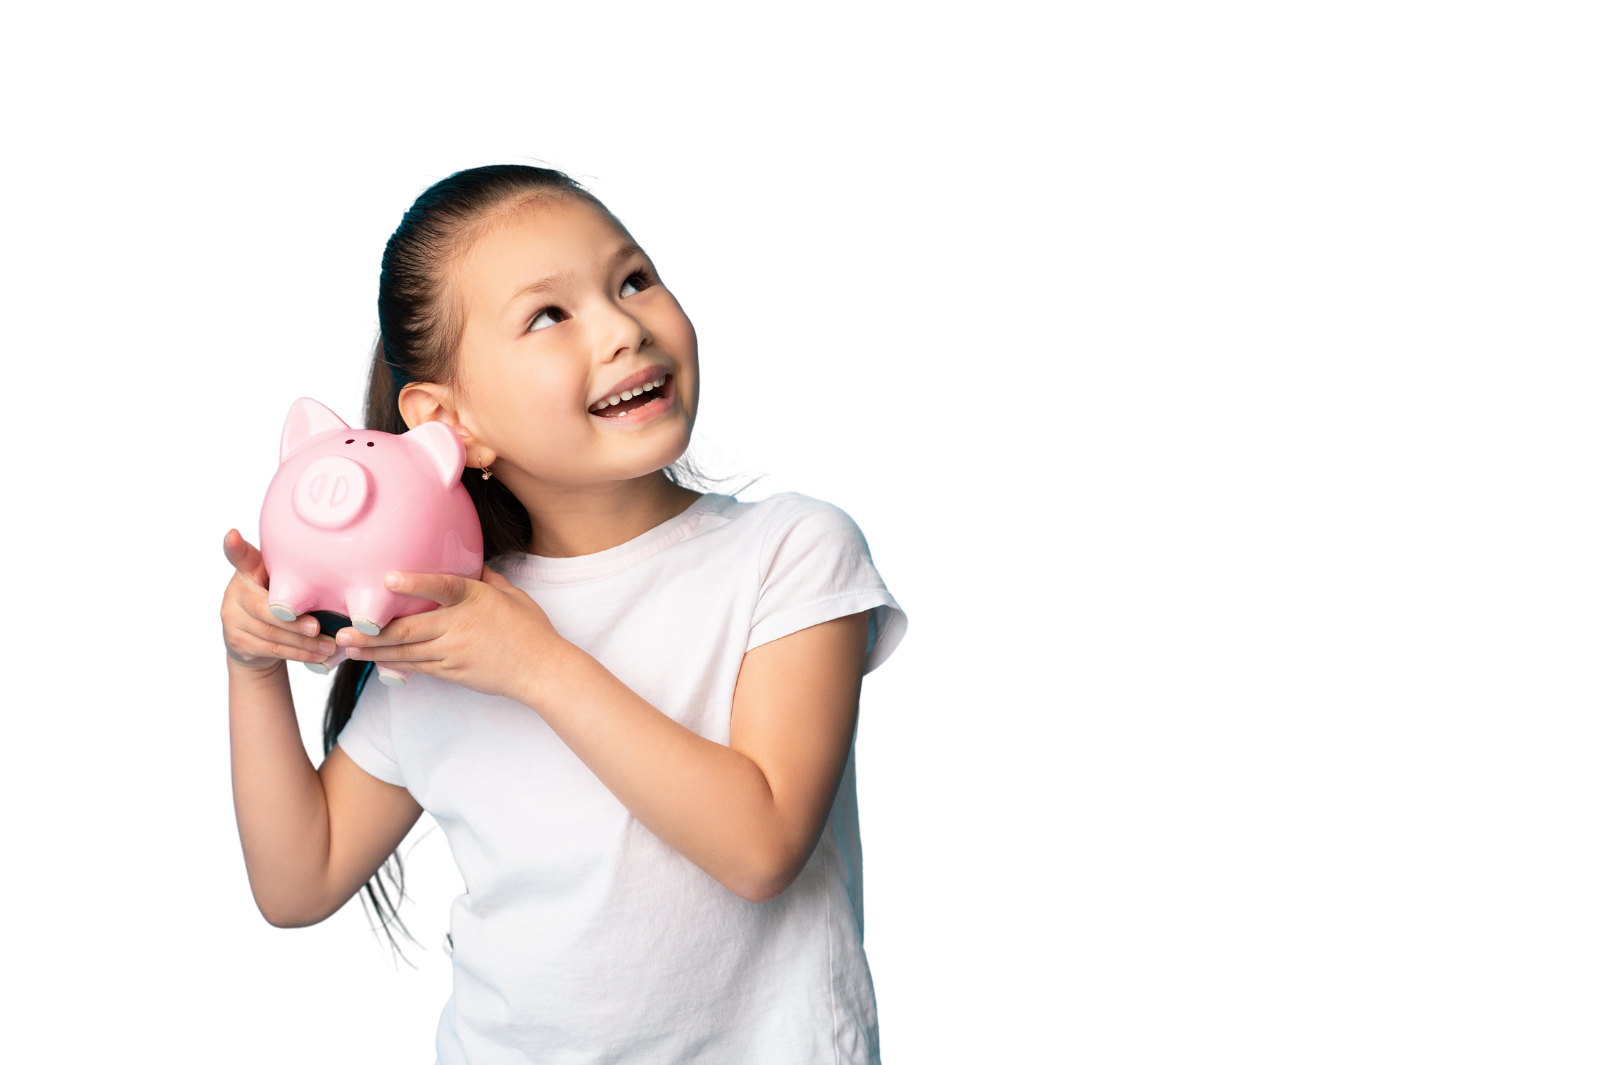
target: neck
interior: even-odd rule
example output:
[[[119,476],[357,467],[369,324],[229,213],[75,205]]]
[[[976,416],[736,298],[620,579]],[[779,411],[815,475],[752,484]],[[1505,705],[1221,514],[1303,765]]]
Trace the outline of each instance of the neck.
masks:
[[[546,557],[573,557],[596,553],[627,542],[685,511],[700,495],[672,483],[659,471],[633,480],[574,486],[518,480],[507,485],[528,511],[533,527],[533,540],[528,553]]]

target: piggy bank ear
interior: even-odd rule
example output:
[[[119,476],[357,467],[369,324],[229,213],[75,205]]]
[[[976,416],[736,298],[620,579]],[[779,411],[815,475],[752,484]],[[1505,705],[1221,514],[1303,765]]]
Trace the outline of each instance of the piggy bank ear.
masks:
[[[455,431],[443,422],[426,421],[398,438],[414,451],[436,474],[441,485],[446,488],[459,481],[465,465],[465,454],[464,447]]]
[[[280,465],[312,439],[320,435],[337,430],[348,429],[348,425],[327,407],[310,398],[299,398],[292,406],[283,429],[280,446]]]

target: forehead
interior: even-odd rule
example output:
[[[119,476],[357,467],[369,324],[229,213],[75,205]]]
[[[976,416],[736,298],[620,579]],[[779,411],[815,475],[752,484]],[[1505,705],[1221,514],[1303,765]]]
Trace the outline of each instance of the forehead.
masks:
[[[606,213],[576,196],[557,196],[532,199],[512,205],[491,219],[475,234],[457,265],[457,276],[472,295],[496,296],[545,278],[582,274],[608,268],[619,249],[633,244],[630,237]]]

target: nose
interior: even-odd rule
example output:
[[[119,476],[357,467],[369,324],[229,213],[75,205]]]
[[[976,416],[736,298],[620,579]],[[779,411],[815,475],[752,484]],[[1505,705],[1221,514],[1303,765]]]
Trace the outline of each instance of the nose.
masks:
[[[341,456],[325,456],[315,460],[302,472],[293,489],[292,504],[299,518],[318,528],[337,529],[349,525],[361,514],[369,494],[368,472],[359,464]]]
[[[633,315],[615,304],[603,304],[603,311],[591,319],[597,323],[595,337],[611,359],[629,350],[641,352],[655,342],[648,326]]]

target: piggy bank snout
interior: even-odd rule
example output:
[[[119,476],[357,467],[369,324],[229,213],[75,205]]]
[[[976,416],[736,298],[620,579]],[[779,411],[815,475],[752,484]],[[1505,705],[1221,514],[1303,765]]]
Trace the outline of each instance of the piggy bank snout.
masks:
[[[293,509],[301,519],[318,528],[337,529],[349,524],[357,518],[364,508],[369,494],[369,478],[366,470],[357,462],[339,456],[324,456],[310,463],[296,481],[292,495]]]

